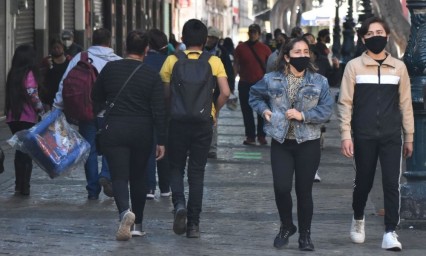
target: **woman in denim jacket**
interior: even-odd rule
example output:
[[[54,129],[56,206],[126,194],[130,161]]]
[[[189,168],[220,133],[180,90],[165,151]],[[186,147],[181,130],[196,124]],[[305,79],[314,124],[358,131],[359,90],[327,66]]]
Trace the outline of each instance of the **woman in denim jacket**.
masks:
[[[265,120],[264,130],[266,134],[272,137],[271,150],[271,163],[273,176],[275,199],[280,217],[281,223],[280,231],[274,241],[274,247],[281,248],[288,244],[289,237],[295,233],[297,229],[293,223],[292,214],[292,199],[291,195],[293,175],[295,173],[295,188],[297,199],[297,208],[299,232],[299,249],[303,251],[314,251],[314,246],[310,238],[310,233],[313,210],[312,188],[315,174],[320,162],[320,126],[329,119],[332,113],[333,100],[330,94],[327,78],[315,73],[316,69],[310,61],[309,43],[304,38],[295,38],[282,47],[278,59],[276,70],[267,74],[256,84],[251,88],[249,103],[256,112],[262,115]]]

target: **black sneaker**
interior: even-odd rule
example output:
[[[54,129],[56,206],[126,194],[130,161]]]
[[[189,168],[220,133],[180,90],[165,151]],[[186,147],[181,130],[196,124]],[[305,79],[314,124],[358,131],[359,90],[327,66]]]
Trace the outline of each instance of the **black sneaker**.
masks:
[[[289,227],[283,227],[281,224],[280,230],[276,237],[274,241],[274,247],[278,249],[279,249],[289,244],[289,237],[293,235],[297,231],[297,227],[294,225],[288,228]]]
[[[178,204],[175,209],[174,221],[173,226],[173,230],[175,233],[176,234],[180,235],[185,233],[186,231],[186,225],[187,213],[187,209],[182,204]]]
[[[4,164],[5,156],[2,149],[0,149],[0,173],[3,173],[4,171]]]
[[[187,238],[199,238],[200,236],[199,225],[192,224],[188,224],[186,234]]]
[[[314,246],[310,237],[310,234],[308,233],[301,233],[299,237],[298,244],[299,242],[299,250],[304,251],[314,251]]]

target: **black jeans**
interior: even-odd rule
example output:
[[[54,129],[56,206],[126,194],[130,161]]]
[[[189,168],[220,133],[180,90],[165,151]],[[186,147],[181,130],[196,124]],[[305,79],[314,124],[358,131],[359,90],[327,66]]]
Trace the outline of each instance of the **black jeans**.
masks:
[[[131,208],[135,215],[135,223],[142,223],[147,191],[147,178],[146,167],[149,156],[151,154],[152,144],[153,128],[151,122],[143,119],[144,118],[110,116],[108,120],[108,128],[101,135],[100,142],[110,170],[115,202],[119,213],[130,209],[129,200],[129,183],[130,185],[130,192]]]
[[[250,89],[253,84],[248,83],[246,82],[240,81],[238,87],[240,104],[245,128],[245,133],[246,137],[254,139],[256,136],[256,129],[255,122],[253,114],[253,110],[249,104],[249,95]],[[263,130],[264,121],[261,115],[257,114],[257,136],[265,137],[265,133]]]
[[[297,199],[297,210],[299,233],[310,232],[313,210],[312,189],[315,173],[318,168],[320,160],[320,139],[316,139],[298,144],[295,140],[285,140],[283,145],[273,139],[271,146],[271,164],[272,168],[275,198],[276,203],[282,224],[286,227],[290,227],[293,223],[292,214],[292,198],[291,194],[293,178],[293,174],[295,174],[295,188]]]
[[[362,219],[364,215],[364,210],[369,193],[373,185],[378,158],[380,160],[382,175],[382,182],[384,197],[385,216],[384,221],[387,231],[394,231],[399,222],[400,194],[401,154],[402,139],[400,134],[379,139],[361,139],[354,136],[354,156],[356,172],[353,196],[353,201],[352,205],[355,219]]]
[[[194,224],[198,225],[200,214],[202,210],[202,204],[205,168],[208,154],[212,137],[212,122],[200,123],[185,123],[171,120],[169,130],[169,147],[170,179],[170,184],[172,191],[172,198],[175,208],[177,204],[185,204],[184,185],[184,171],[187,159],[189,156],[187,174],[188,178],[189,192],[187,208],[188,212],[188,222]]]

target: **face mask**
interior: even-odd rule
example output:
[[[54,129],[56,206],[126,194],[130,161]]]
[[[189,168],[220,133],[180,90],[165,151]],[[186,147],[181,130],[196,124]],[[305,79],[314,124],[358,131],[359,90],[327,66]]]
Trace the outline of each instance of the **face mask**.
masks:
[[[310,62],[310,58],[308,57],[290,57],[290,61],[289,63],[299,72],[301,72],[305,70],[308,66]]]
[[[70,47],[72,45],[72,41],[70,40],[64,40],[64,43],[66,47]]]
[[[379,36],[375,36],[365,39],[365,47],[370,51],[375,54],[378,54],[383,51],[386,46],[387,42],[387,37]]]
[[[331,40],[330,36],[327,36],[325,39],[326,44],[327,43],[330,43]]]

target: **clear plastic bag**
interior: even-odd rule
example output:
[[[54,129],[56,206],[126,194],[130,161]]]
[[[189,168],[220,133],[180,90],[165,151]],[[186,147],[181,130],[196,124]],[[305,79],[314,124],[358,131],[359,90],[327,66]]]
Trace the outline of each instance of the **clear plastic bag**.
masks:
[[[20,131],[13,135],[7,142],[13,147],[27,154],[48,174],[50,178],[54,178],[72,170],[81,163],[86,161],[90,152],[90,144],[67,122],[64,114],[58,109],[55,110],[45,115],[42,120],[30,129]]]

